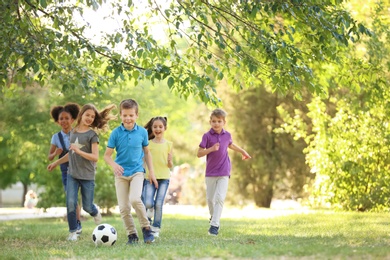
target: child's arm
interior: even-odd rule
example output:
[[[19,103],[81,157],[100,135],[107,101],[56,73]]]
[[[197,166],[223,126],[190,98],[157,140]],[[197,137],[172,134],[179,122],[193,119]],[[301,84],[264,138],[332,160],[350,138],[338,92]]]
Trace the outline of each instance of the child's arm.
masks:
[[[197,154],[198,159],[199,158],[204,156],[212,152],[220,150],[219,149],[220,145],[221,144],[217,143],[212,146],[206,149],[202,148],[203,147],[199,147]]]
[[[114,149],[112,148],[107,147],[105,152],[104,157],[105,162],[111,166],[113,170],[115,175],[118,176],[122,176],[124,172],[124,171],[123,167],[116,163],[112,158],[112,156]]]
[[[145,154],[144,158],[149,171],[149,180],[152,185],[152,182],[157,190],[158,187],[158,183],[156,178],[154,174],[154,171],[152,161],[152,156],[148,147],[149,146],[145,146],[144,148],[143,146],[144,154]]]
[[[168,168],[172,168],[173,166],[173,156],[172,149],[170,153],[168,153],[168,165],[167,163]]]
[[[233,143],[228,146],[228,147],[233,150],[241,153],[242,155],[242,160],[245,160],[251,158],[251,157],[245,150],[238,146]]]
[[[170,168],[170,170],[173,166],[173,146],[171,146],[171,148],[168,154],[167,163],[168,168]]]
[[[50,172],[51,171],[57,166],[64,163],[69,161],[69,155],[68,153],[62,157],[54,162],[48,165],[47,168]]]
[[[90,153],[85,152],[81,150],[77,144],[71,144],[69,151],[75,152],[77,154],[90,161],[92,161],[97,162],[99,157],[99,150],[98,143],[96,142],[94,143],[92,143],[91,150],[92,148],[92,152]]]
[[[53,144],[51,144],[48,156],[48,160],[51,161],[57,156],[59,156],[62,152],[63,150],[62,149],[57,147]]]

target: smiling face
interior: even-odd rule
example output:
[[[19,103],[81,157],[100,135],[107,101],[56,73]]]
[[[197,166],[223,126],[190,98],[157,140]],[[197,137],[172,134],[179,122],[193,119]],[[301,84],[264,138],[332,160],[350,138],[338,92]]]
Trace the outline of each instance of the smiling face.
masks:
[[[81,123],[86,126],[91,126],[95,119],[96,115],[95,111],[92,109],[87,109],[82,115],[81,119]]]
[[[71,130],[72,126],[72,122],[73,124],[74,120],[71,115],[71,114],[65,111],[64,111],[59,114],[57,123],[59,124],[64,132],[67,133]]]
[[[158,119],[153,121],[152,130],[153,133],[155,137],[160,138],[162,138],[165,130],[166,130],[166,128],[163,121]]]
[[[127,109],[122,109],[120,113],[120,117],[122,121],[124,127],[129,130],[133,129],[136,122],[136,120],[138,117],[138,113],[137,113],[135,108],[131,108]]]
[[[225,119],[222,117],[211,116],[210,121],[211,128],[217,133],[220,134],[225,124]]]

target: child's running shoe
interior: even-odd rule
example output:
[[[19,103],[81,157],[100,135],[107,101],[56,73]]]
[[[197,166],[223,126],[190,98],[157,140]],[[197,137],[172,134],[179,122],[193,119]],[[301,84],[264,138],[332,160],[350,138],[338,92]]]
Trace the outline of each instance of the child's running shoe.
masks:
[[[214,226],[210,226],[209,231],[208,229],[208,234],[213,236],[217,236],[218,235],[219,227]]]
[[[148,228],[142,228],[143,235],[144,239],[144,242],[149,244],[150,243],[151,243],[155,241],[154,236],[152,233],[152,229],[151,231],[150,227],[146,227]]]

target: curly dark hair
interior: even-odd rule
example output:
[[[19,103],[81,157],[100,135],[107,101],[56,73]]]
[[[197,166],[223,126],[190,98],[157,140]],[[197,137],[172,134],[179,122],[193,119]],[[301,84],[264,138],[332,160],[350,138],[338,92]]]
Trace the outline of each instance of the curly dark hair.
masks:
[[[66,112],[70,114],[73,119],[76,119],[78,115],[80,110],[80,106],[78,104],[74,103],[68,103],[64,106],[54,106],[51,110],[51,115],[55,122],[58,122],[59,116],[62,112]]]

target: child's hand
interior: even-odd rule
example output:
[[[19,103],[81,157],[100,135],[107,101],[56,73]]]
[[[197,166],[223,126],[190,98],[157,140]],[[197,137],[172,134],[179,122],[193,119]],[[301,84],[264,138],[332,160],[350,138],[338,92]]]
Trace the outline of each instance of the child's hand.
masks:
[[[54,163],[52,163],[47,166],[47,170],[52,171],[57,165]]]
[[[114,164],[116,165],[112,167],[114,172],[114,175],[117,176],[122,176],[124,172],[124,168],[118,164]]]
[[[220,146],[220,143],[217,143],[215,144],[211,147],[212,151],[218,151]]]
[[[246,160],[251,158],[251,157],[247,152],[243,152],[245,153],[242,153],[242,160]]]
[[[168,159],[167,164],[170,169],[173,165],[172,159],[173,157],[171,153],[168,153]]]
[[[150,184],[154,184],[155,188],[158,189],[158,184],[157,180],[154,175],[155,174],[150,174],[149,172],[149,180]]]
[[[80,150],[81,152],[79,145],[77,144],[71,144],[69,150],[72,150],[74,153],[79,154]]]

